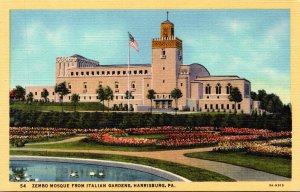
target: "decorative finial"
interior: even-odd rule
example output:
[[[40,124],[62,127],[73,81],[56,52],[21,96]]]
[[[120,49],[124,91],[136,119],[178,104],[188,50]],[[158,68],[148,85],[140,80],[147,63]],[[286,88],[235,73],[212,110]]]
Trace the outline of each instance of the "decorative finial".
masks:
[[[168,21],[168,16],[169,12],[167,10],[167,19]]]

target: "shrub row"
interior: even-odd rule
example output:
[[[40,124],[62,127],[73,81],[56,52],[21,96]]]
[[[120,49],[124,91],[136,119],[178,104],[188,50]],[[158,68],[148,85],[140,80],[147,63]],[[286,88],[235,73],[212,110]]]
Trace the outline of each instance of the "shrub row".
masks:
[[[170,114],[132,113],[119,113],[113,112],[109,113],[95,112],[51,112],[29,111],[24,111],[16,109],[11,109],[10,114],[10,127],[49,127],[72,128],[104,128],[106,127],[111,128],[115,127],[123,129],[126,128],[154,127],[161,126],[172,126],[197,127],[201,126],[224,127],[238,127],[251,128],[268,129],[274,131],[287,131],[291,130],[291,116],[289,115],[276,114],[272,115],[262,115],[262,116],[242,114],[186,114],[174,115]]]

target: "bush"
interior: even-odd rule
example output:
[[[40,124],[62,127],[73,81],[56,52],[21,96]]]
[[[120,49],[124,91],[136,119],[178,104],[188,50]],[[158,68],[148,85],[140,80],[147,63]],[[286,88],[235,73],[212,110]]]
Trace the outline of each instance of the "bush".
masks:
[[[62,112],[51,112],[27,111],[12,109],[10,111],[10,127],[50,127],[73,128],[115,128],[153,127],[160,126],[180,126],[189,127],[202,126],[225,127],[237,127],[254,128],[269,129],[273,131],[287,131],[291,130],[292,123],[291,114],[276,114],[259,116],[244,114],[211,114],[207,113],[199,114],[179,114],[175,115],[163,113],[164,114],[138,113],[119,113],[113,112],[109,113],[95,112],[88,113],[82,112],[74,112],[70,113]]]

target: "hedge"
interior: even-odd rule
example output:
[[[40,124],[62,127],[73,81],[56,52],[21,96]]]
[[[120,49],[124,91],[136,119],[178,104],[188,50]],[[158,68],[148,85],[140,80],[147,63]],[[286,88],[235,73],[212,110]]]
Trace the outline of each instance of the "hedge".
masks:
[[[290,114],[257,115],[239,114],[181,114],[175,115],[163,113],[162,114],[140,113],[122,113],[112,112],[108,113],[96,112],[51,112],[29,111],[24,111],[16,109],[10,109],[10,127],[50,127],[73,128],[114,128],[112,127],[121,128],[156,127],[159,126],[182,126],[189,127],[202,126],[225,127],[233,127],[256,128],[269,129],[273,131],[286,131],[291,130],[292,120]]]

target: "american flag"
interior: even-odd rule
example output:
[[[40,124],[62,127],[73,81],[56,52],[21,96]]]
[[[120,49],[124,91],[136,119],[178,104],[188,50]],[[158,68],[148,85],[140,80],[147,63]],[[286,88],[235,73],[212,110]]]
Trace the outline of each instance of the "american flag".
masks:
[[[138,43],[135,41],[133,36],[129,33],[128,32],[129,36],[129,45],[133,47],[138,53],[139,51]]]

